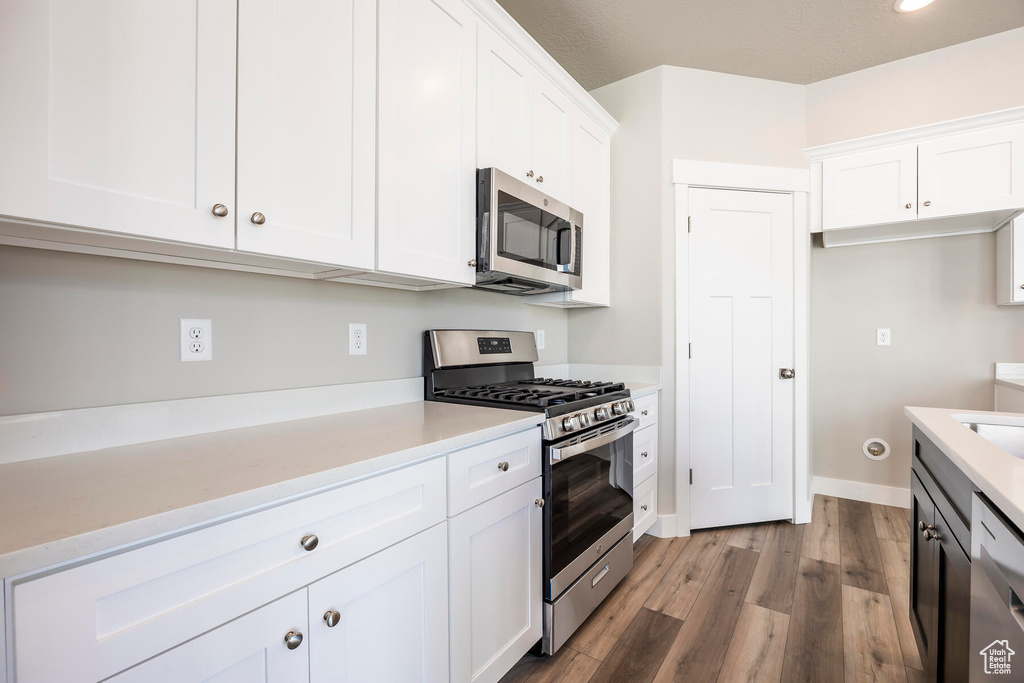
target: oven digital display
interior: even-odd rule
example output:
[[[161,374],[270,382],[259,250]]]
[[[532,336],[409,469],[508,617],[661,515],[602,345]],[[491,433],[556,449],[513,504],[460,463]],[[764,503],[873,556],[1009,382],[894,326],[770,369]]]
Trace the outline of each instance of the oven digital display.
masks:
[[[500,338],[480,337],[478,340],[478,346],[480,354],[512,354],[510,338]]]

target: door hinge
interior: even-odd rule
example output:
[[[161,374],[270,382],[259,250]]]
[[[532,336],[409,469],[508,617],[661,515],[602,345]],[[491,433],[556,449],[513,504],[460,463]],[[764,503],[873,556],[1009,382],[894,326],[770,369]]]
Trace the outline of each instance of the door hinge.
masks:
[[[692,343],[688,343],[688,358],[692,359]]]
[[[688,233],[692,232],[692,216],[688,216],[687,221]]]
[[[692,467],[689,471],[689,482],[691,486],[693,483],[693,472]]]

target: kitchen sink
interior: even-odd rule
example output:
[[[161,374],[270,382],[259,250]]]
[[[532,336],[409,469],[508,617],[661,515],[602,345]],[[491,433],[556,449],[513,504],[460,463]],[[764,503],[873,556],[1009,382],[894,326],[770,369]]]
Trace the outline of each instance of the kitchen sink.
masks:
[[[1024,424],[1001,424],[961,419],[961,424],[970,429],[986,440],[1015,457],[1024,459]]]

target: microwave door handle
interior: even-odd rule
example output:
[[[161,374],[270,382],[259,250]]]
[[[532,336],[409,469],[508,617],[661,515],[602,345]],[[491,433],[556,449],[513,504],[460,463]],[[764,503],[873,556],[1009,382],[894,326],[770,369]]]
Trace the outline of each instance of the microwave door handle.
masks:
[[[559,233],[568,230],[570,235],[569,253],[563,264],[562,253],[558,254],[559,258],[555,268],[559,272],[573,272],[573,263],[576,251],[576,234],[575,227],[570,223],[568,228],[562,228]],[[559,245],[561,244],[561,240],[559,240]]]
[[[550,460],[552,465],[595,448],[609,444],[627,435],[636,429],[638,421],[631,418],[628,423],[612,432],[562,448],[550,447]]]

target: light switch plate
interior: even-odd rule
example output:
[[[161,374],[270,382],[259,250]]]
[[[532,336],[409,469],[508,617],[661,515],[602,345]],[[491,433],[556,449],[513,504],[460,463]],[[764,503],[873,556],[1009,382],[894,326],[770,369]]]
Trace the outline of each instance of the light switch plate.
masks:
[[[212,319],[180,319],[180,360],[184,362],[205,361],[212,361]]]

